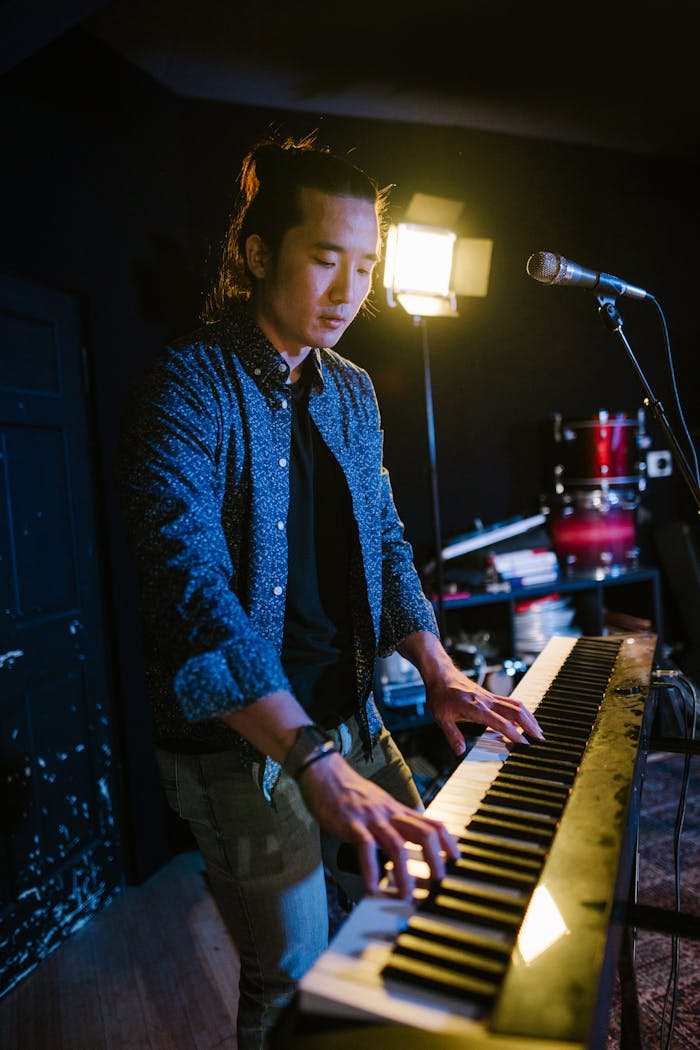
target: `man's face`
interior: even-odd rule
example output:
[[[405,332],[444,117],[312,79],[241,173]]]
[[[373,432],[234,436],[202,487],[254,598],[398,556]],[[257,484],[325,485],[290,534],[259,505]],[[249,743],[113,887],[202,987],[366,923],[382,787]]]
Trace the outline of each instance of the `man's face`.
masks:
[[[378,223],[373,205],[364,199],[329,195],[316,189],[302,188],[300,196],[301,222],[284,234],[278,254],[264,261],[253,302],[253,309],[257,321],[274,346],[280,351],[294,355],[309,347],[333,347],[354,318],[369,293],[373,269],[377,262],[379,249]]]

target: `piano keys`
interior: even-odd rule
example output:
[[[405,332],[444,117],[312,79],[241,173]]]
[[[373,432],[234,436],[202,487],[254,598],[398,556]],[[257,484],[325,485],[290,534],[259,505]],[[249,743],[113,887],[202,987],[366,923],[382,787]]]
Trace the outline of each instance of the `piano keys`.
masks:
[[[618,905],[626,901],[634,852],[642,774],[653,705],[648,702],[656,638],[628,637],[608,638],[553,638],[512,693],[537,713],[547,741],[510,748],[491,730],[484,733],[426,809],[460,838],[460,856],[437,885],[421,884],[410,903],[395,898],[387,879],[380,893],[364,899],[350,915],[327,950],[300,983],[297,1006],[300,1018],[337,1017],[334,1035],[353,1022],[376,1021],[383,1038],[375,1043],[367,1038],[375,1026],[359,1029],[363,1050],[386,1045],[387,1033],[410,1035],[416,1046],[436,1049],[453,1036],[460,1047],[515,1047],[586,1048],[604,1046],[612,981],[621,928],[617,919]],[[413,869],[420,876],[426,867],[416,858]]]

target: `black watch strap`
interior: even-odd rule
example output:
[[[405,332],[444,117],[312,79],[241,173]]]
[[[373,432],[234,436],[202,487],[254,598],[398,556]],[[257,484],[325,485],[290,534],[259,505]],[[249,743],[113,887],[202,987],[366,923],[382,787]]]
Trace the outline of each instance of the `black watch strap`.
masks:
[[[306,768],[317,761],[339,750],[332,735],[319,726],[311,724],[299,728],[295,741],[282,764],[283,771],[296,780]]]

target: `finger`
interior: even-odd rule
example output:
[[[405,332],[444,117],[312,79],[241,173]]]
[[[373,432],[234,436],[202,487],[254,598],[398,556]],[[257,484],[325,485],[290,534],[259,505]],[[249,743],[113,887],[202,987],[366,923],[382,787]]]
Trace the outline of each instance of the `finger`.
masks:
[[[437,880],[443,879],[446,873],[445,862],[441,849],[442,843],[436,827],[429,827],[423,837],[421,844],[422,851],[424,859],[430,868],[432,879]]]
[[[380,870],[378,856],[377,844],[371,836],[362,829],[362,836],[355,839],[361,873],[367,892],[372,893],[377,891],[379,884]]]
[[[506,698],[498,698],[498,704],[493,706],[508,719],[517,722],[528,735],[540,740],[544,740],[544,735],[535,716],[520,702],[515,702]]]
[[[518,729],[514,723],[497,715],[496,714],[494,721],[500,721],[501,725],[494,725],[493,728],[500,732],[511,742],[515,744],[523,744],[528,745],[528,741]]]
[[[492,730],[506,737],[506,739],[515,744],[528,743],[512,720],[505,718],[492,708],[482,712],[485,724]]]
[[[450,859],[457,859],[460,855],[460,851],[457,839],[443,824],[438,824],[438,833],[443,850]]]
[[[460,853],[457,841],[454,837],[442,823],[417,813],[411,812],[407,817],[397,818],[393,822],[403,834],[405,839],[421,847],[424,859],[430,868],[433,879],[442,879],[445,874],[445,855],[451,859],[456,859]]]
[[[466,743],[463,735],[456,721],[441,720],[439,724],[451,750],[458,756],[464,755],[466,749]]]
[[[395,882],[400,896],[408,901],[412,898],[414,886],[414,879],[409,873],[407,867],[408,852],[404,844],[409,835],[399,834],[389,823],[381,823],[374,828],[375,838],[392,862]],[[392,821],[397,824],[407,820],[403,817],[395,816]]]

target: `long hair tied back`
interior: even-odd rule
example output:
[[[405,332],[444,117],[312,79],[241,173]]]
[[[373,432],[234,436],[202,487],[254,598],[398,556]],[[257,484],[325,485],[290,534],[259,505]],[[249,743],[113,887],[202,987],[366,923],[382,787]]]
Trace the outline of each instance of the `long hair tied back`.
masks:
[[[215,320],[231,301],[244,301],[250,297],[252,281],[245,262],[245,243],[251,234],[258,233],[272,251],[276,251],[285,233],[300,220],[299,190],[310,187],[332,195],[357,197],[369,201],[376,210],[382,236],[385,230],[389,187],[380,189],[374,179],[346,158],[333,154],[329,148],[317,145],[315,131],[297,139],[268,137],[255,144],[244,157],[239,174],[237,199],[223,243],[218,274],[206,298],[202,316],[203,321]]]

